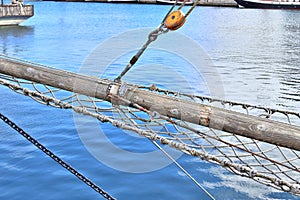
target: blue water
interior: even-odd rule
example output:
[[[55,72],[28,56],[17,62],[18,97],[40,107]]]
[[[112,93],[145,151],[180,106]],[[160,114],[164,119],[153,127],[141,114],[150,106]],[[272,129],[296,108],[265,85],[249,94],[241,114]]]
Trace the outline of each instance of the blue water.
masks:
[[[154,82],[161,87],[190,90],[189,83],[194,91],[204,94],[212,93],[214,85],[211,80],[218,82],[220,88],[220,96],[226,99],[299,112],[300,90],[299,62],[300,58],[300,11],[255,10],[228,8],[197,7],[189,17],[185,25],[176,32],[192,40],[201,47],[200,53],[196,55],[213,65],[211,71],[204,68],[199,77],[188,67],[189,59],[184,59],[199,51],[188,47],[192,46],[187,39],[177,40],[169,33],[163,36],[167,42],[182,50],[181,54],[167,52],[160,46],[145,53],[136,67],[125,79],[137,83],[149,84]],[[41,2],[32,2],[35,7],[35,16],[18,27],[0,27],[0,53],[54,67],[75,72],[94,73],[95,67],[86,70],[84,66],[88,65],[94,52],[107,41],[116,36],[130,43],[136,42],[131,38],[147,39],[142,35],[134,36],[128,31],[151,30],[158,26],[170,6],[131,4]],[[121,172],[106,166],[93,157],[85,148],[78,135],[71,111],[56,109],[41,105],[24,96],[17,94],[1,86],[0,111],[11,119],[43,144],[108,192],[118,199],[210,199],[173,164],[160,170],[140,174]],[[4,123],[0,123],[0,199],[46,199],[79,199],[86,200],[103,198],[33,146]],[[223,168],[183,155],[178,161],[188,171],[217,199],[298,199],[292,195],[275,191],[249,180],[229,174]],[[110,61],[114,52],[124,44],[118,43],[98,51],[102,52],[97,61],[100,69],[102,61],[113,62],[103,76],[115,77],[123,66],[127,63],[134,50],[118,56],[114,61]],[[211,78],[206,86],[203,80]],[[154,41],[158,44],[163,41]],[[184,79],[187,83],[179,81]]]

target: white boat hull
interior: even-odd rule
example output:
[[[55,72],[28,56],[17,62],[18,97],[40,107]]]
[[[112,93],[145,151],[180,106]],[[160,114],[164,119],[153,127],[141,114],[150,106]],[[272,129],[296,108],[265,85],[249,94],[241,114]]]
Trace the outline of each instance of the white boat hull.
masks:
[[[247,8],[254,8],[271,9],[300,9],[300,4],[299,0],[260,0],[234,0],[241,6]]]
[[[18,25],[23,22],[28,18],[26,17],[22,18],[18,17],[20,18],[8,17],[10,18],[0,18],[0,26],[13,25]]]

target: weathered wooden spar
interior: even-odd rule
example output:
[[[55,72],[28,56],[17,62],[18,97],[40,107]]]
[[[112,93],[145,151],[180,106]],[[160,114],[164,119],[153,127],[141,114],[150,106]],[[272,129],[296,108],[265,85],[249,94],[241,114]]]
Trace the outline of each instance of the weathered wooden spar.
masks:
[[[11,59],[4,57],[0,57],[0,73],[62,89],[73,92],[109,101],[113,100],[107,95],[110,93],[118,94],[129,101],[137,104],[151,111],[156,111],[162,115],[182,120],[190,123],[197,124],[219,130],[243,136],[300,151],[300,127],[284,123],[244,114],[220,108],[210,106],[173,97],[166,96],[149,91],[142,90],[130,85],[126,85],[108,80],[90,76],[82,75],[58,69],[44,67],[39,65]]]

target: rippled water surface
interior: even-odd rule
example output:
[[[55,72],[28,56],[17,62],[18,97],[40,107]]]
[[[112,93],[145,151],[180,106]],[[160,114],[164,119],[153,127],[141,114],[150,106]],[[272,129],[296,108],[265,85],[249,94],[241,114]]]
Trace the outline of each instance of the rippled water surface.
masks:
[[[125,79],[131,82],[142,84],[155,84],[165,88],[187,91],[216,96],[226,99],[285,110],[300,112],[300,72],[299,68],[300,52],[300,12],[296,11],[225,8],[197,7],[188,18],[184,26],[176,32],[162,35],[141,58]],[[29,2],[35,5],[35,16],[18,27],[0,27],[0,53],[11,56],[66,70],[114,78],[127,63],[138,47],[146,40],[148,31],[157,27],[168,10],[169,6],[139,4],[77,3],[54,2]],[[78,135],[71,111],[55,109],[41,105],[24,96],[16,94],[4,87],[0,87],[0,111],[30,133],[46,146],[107,191],[119,199],[210,199],[173,164],[156,171],[138,174],[122,172],[108,167],[94,158],[85,148]],[[103,199],[99,195],[85,185],[18,135],[4,124],[0,122],[0,199]],[[298,199],[294,196],[267,188],[250,180],[232,175],[219,167],[187,156],[182,156],[178,161],[188,171],[217,199]],[[131,48],[118,55],[113,54],[127,45]],[[143,148],[127,142],[126,147],[130,149]],[[97,56],[96,62],[89,63]],[[118,38],[118,43],[111,42]],[[198,64],[192,68],[194,61]],[[121,158],[111,157],[117,160]]]

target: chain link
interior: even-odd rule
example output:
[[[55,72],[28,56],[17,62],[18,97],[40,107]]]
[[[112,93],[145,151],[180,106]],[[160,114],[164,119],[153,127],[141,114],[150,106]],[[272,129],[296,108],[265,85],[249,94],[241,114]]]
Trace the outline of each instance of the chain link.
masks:
[[[100,194],[105,198],[109,200],[115,200],[115,198],[111,196],[106,192],[87,178],[82,174],[75,169],[60,158],[44,146],[31,136],[19,127],[17,125],[2,114],[0,112],[0,119],[2,120],[12,128],[15,130],[24,137],[30,142],[45,153],[47,155],[53,159],[55,161],[74,175],[79,179],[85,183],[93,189]]]

